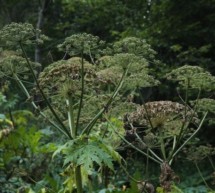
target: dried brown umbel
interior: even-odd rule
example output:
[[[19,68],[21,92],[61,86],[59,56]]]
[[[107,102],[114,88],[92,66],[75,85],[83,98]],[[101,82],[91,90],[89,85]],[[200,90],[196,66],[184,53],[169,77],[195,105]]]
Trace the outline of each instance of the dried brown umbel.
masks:
[[[179,177],[176,175],[167,162],[163,162],[161,165],[161,173],[159,179],[161,187],[163,188],[165,192],[167,192],[171,191],[171,186],[174,181],[179,182]]]
[[[80,79],[81,73],[81,65],[82,59],[78,57],[74,57],[68,60],[62,60],[54,63],[50,65],[46,68],[44,70],[40,75],[39,80],[42,87],[44,83],[45,84],[49,83],[49,81],[53,81],[56,79],[63,82],[64,80],[63,78],[66,76],[71,79],[76,79],[74,80]],[[95,71],[93,65],[84,60],[83,62],[84,64],[84,75],[86,76],[90,76],[90,75],[94,76],[95,75]]]
[[[149,118],[153,118],[157,116],[162,116],[172,114],[184,115],[184,110],[185,106],[179,103],[170,101],[152,101],[154,102],[149,102],[145,104],[145,108],[143,105],[138,106],[136,111],[129,114],[129,120],[133,122],[135,121],[141,123],[141,121],[145,120],[148,115]],[[145,123],[144,121],[143,124]]]
[[[155,188],[154,187],[151,183],[144,181],[140,182],[137,184],[138,189],[140,192],[141,193],[145,192],[150,193],[154,193],[155,192]]]
[[[63,89],[64,90],[65,86],[66,86],[72,82],[73,86],[70,86],[69,90],[72,90],[69,92],[78,92],[81,83],[81,73],[82,63],[83,61],[84,69],[84,74],[83,72],[84,79],[86,84],[91,84],[95,79],[96,75],[94,66],[88,62],[78,57],[74,57],[68,60],[63,60],[56,62],[55,62],[44,69],[42,73],[40,75],[38,80],[41,88],[48,94],[52,95],[57,94]]]
[[[153,129],[150,127],[157,128],[164,128],[168,132],[172,131],[174,135],[178,135],[177,130],[179,131],[180,128],[184,122],[188,124],[190,122],[194,123],[198,122],[198,119],[196,113],[187,106],[187,107],[179,103],[170,101],[156,101],[152,102],[149,102],[144,105],[138,105],[137,110],[131,113],[127,114],[126,120],[127,124],[131,124],[146,128],[150,128]]]

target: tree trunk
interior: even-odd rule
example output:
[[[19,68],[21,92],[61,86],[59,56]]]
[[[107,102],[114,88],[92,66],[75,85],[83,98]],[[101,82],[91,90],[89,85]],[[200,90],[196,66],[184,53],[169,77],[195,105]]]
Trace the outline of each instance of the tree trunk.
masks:
[[[50,1],[48,0],[44,0],[40,1],[40,4],[38,10],[38,18],[36,26],[37,29],[41,30],[43,25],[44,17],[44,12],[47,6]],[[36,45],[35,50],[35,62],[41,63],[41,49],[40,45]],[[36,37],[37,39],[39,38],[38,35],[39,35],[38,33]]]

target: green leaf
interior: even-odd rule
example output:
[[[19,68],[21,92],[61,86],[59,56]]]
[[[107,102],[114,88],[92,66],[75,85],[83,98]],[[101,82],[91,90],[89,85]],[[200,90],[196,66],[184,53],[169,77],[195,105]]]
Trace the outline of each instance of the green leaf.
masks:
[[[103,164],[107,166],[111,169],[113,170],[113,166],[111,157],[109,154],[99,147],[97,143],[88,143],[90,144],[86,144],[79,147],[74,151],[70,152],[66,157],[64,164],[65,165],[71,162],[76,164],[77,165],[82,165],[85,169],[87,171],[91,171],[94,163],[98,164],[100,167]]]
[[[69,164],[73,164],[77,166],[82,166],[82,168],[90,174],[93,170],[95,163],[99,166],[106,166],[112,170],[114,169],[113,166],[113,161],[117,161],[120,162],[121,158],[119,154],[110,146],[106,145],[102,140],[102,139],[95,137],[97,136],[92,136],[88,138],[86,136],[82,136],[78,138],[79,139],[68,141],[65,145],[59,146],[55,152],[54,151],[53,156],[54,158],[57,154],[62,152],[65,155],[64,166]]]
[[[63,145],[59,145],[57,148],[57,150],[53,153],[52,158],[53,158],[58,154],[62,152],[63,150],[68,149],[68,147],[72,146],[74,144],[74,140],[72,140],[68,142]]]

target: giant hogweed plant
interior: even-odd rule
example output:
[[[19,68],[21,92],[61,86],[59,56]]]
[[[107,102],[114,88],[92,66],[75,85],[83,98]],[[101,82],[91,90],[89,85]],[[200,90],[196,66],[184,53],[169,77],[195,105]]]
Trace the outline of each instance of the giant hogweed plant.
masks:
[[[188,103],[188,99],[193,93],[197,93],[197,99],[189,101],[189,103],[193,108],[199,116],[203,116],[207,114],[205,121],[208,126],[213,125],[214,109],[215,100],[211,98],[214,96],[215,84],[215,77],[213,76],[202,68],[195,66],[184,65],[184,66],[175,70],[168,74],[167,78],[178,82],[181,85],[178,89],[179,92],[185,92],[185,99],[182,103]],[[199,164],[202,160],[207,159],[209,162],[214,172],[214,168],[215,169],[212,157],[214,156],[215,152],[215,148],[209,144],[209,140],[203,144],[201,141],[194,146],[192,144],[188,144],[184,151],[187,156],[187,159],[193,162],[202,180],[207,188],[210,190],[212,189],[205,179],[200,169]],[[213,174],[209,177],[214,181],[214,177]],[[183,137],[183,132],[186,132],[186,128],[181,132]],[[208,98],[204,97],[207,96]],[[213,181],[212,184],[213,186]]]
[[[38,75],[36,69],[40,64],[35,63],[30,60],[27,54],[27,48],[38,43],[42,43],[47,38],[29,24],[11,23],[3,28],[0,32],[1,42],[4,46],[0,63],[1,78],[10,78],[16,81],[37,113],[47,121],[63,135],[67,140],[64,145],[59,146],[53,155],[53,157],[60,153],[64,158],[65,173],[69,174],[65,183],[67,185],[63,192],[72,192],[75,188],[78,193],[82,193],[84,188],[90,191],[90,182],[88,176],[92,175],[96,168],[104,166],[113,170],[113,161],[117,161],[121,165],[122,159],[115,149],[119,144],[120,136],[125,134],[123,129],[117,128],[117,135],[109,130],[102,127],[98,127],[98,123],[109,121],[116,128],[119,123],[113,119],[114,113],[116,109],[120,109],[120,105],[132,107],[129,103],[130,101],[127,97],[127,93],[133,93],[140,87],[157,85],[159,83],[148,73],[148,60],[140,54],[136,54],[134,50],[140,51],[140,47],[146,45],[145,42],[135,38],[128,44],[132,48],[132,52],[120,52],[110,48],[103,50],[105,43],[97,37],[89,34],[81,34],[73,35],[65,39],[63,43],[58,46],[60,51],[64,51],[64,56],[62,60],[57,61],[49,65]],[[130,41],[130,38],[115,46],[118,48],[125,43]],[[108,139],[109,134],[115,137],[112,144]],[[15,48],[16,52],[8,52],[14,54],[5,54],[7,51]],[[29,90],[29,81],[32,81],[33,89]],[[139,42],[139,47],[132,46],[136,41]],[[70,56],[70,59],[64,60],[65,56]],[[117,110],[118,116],[124,109],[122,110]],[[149,49],[148,53],[152,52],[151,58],[154,53]],[[103,53],[109,53],[107,56]],[[36,100],[40,100],[39,104]]]
[[[178,177],[174,172],[171,166],[174,160],[179,153],[186,153],[188,159],[194,161],[197,169],[206,186],[209,188],[208,184],[204,179],[198,166],[198,162],[203,159],[208,158],[214,170],[214,165],[211,158],[214,154],[215,149],[211,146],[206,146],[196,143],[196,135],[201,128],[205,120],[208,113],[212,111],[214,102],[214,99],[202,98],[203,93],[211,95],[214,90],[215,77],[200,67],[185,65],[185,66],[178,68],[167,74],[166,78],[177,83],[178,83],[177,93],[178,91],[181,103],[169,101],[157,101],[144,103],[141,105],[137,106],[136,111],[128,113],[125,117],[125,124],[128,129],[126,132],[126,137],[120,136],[125,143],[130,144],[130,146],[150,159],[161,165],[160,184],[162,189],[159,188],[159,192],[170,192],[174,181],[178,181]],[[189,101],[189,97],[193,92],[198,94],[196,100]],[[185,97],[180,96],[184,93]]]
[[[121,135],[115,130],[118,136],[128,145],[155,162],[161,165],[161,170],[160,183],[164,191],[169,191],[174,180],[178,179],[171,167],[175,157],[183,150],[186,145],[193,143],[193,139],[201,128],[206,118],[208,111],[212,112],[213,105],[214,100],[207,98],[201,98],[203,92],[210,95],[213,91],[215,78],[208,72],[197,66],[192,66],[186,65],[167,74],[166,79],[179,83],[177,90],[181,102],[163,101],[157,101],[145,103],[143,100],[143,105],[136,105],[136,110],[125,115],[125,126],[127,129],[125,136]],[[135,38],[125,38],[127,39],[115,43],[112,51],[116,53],[121,52],[138,55],[143,55],[155,64],[159,62],[154,60],[154,53],[149,49],[145,52],[139,39]],[[128,83],[134,83],[138,87],[138,83],[144,80],[135,76],[133,80]],[[195,101],[189,101],[189,96],[194,93],[198,96]],[[145,184],[145,188],[152,192],[153,192],[152,186],[148,183],[142,182]],[[185,98],[181,97],[179,91],[185,93]],[[160,149],[160,153],[157,153],[158,149]],[[148,165],[145,170],[147,172]],[[135,77],[138,81],[135,82]]]
[[[90,182],[88,176],[92,175],[97,166],[105,166],[113,170],[113,161],[118,161],[121,165],[121,158],[115,150],[120,144],[120,139],[133,148],[161,166],[160,184],[164,189],[158,191],[169,191],[173,181],[178,179],[171,167],[175,157],[180,153],[185,146],[189,144],[200,129],[206,117],[208,109],[202,107],[202,103],[208,103],[208,100],[200,99],[201,91],[210,91],[214,85],[214,77],[199,67],[184,66],[169,73],[166,78],[179,82],[181,90],[185,92],[185,97],[181,99],[181,103],[169,101],[159,101],[144,103],[140,106],[130,103],[134,94],[142,87],[153,86],[159,83],[149,74],[148,63],[159,63],[155,59],[155,53],[144,41],[137,38],[127,38],[104,50],[105,43],[97,37],[87,34],[79,34],[68,37],[63,43],[59,45],[59,49],[64,52],[64,59],[67,54],[71,58],[67,60],[62,59],[49,65],[37,76],[36,71],[38,64],[30,61],[27,55],[25,48],[36,43],[41,43],[46,36],[42,35],[35,39],[36,35],[39,31],[34,29],[30,24],[20,24],[12,23],[1,30],[0,35],[6,49],[16,49],[16,53],[9,51],[2,51],[0,64],[1,72],[1,77],[9,77],[16,81],[25,94],[28,100],[39,114],[66,137],[68,141],[57,149],[53,156],[60,153],[64,156],[65,173],[67,176],[65,192],[71,192],[74,188],[79,192],[83,192],[83,187],[90,189]],[[188,95],[189,90],[198,90],[197,100],[193,102],[193,106],[188,105]],[[153,192],[154,188],[150,183],[138,181],[141,191]],[[125,115],[126,133],[115,117],[122,118],[122,114],[129,110],[134,111]],[[34,89],[30,92],[26,83],[29,78],[33,78]],[[128,140],[132,134],[136,139],[134,143]],[[203,112],[203,118],[199,120],[197,112]],[[41,100],[40,104],[34,100]],[[157,152],[158,147],[161,153]]]

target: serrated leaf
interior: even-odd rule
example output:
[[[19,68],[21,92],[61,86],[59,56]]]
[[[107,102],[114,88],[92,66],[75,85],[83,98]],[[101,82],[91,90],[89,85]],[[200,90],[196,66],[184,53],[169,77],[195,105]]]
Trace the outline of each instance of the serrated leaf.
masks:
[[[120,162],[121,158],[119,154],[110,146],[106,145],[103,141],[103,140],[95,136],[88,137],[84,136],[82,136],[78,138],[58,147],[58,149],[54,152],[53,157],[57,154],[62,152],[65,156],[64,162],[64,166],[72,163],[73,164],[77,166],[82,166],[83,169],[88,172],[88,174],[92,172],[95,164],[99,166],[106,166],[112,170],[114,169],[112,161],[116,161]]]
[[[118,152],[115,151],[112,147],[107,145],[103,143],[99,145],[101,146],[100,147],[106,151],[113,159],[114,160],[119,162],[120,164],[121,162],[121,157]]]
[[[52,156],[53,159],[57,154],[58,154],[62,152],[63,150],[67,150],[68,148],[69,147],[73,145],[74,144],[74,140],[73,142],[72,140],[68,142],[63,145],[60,145],[58,146],[56,152],[55,150]]]
[[[68,153],[64,162],[64,166],[65,165],[71,162],[75,163],[77,165],[82,165],[82,167],[84,167],[86,171],[91,171],[94,163],[98,164],[100,167],[103,164],[107,166],[111,169],[113,169],[113,166],[111,156],[105,151],[99,147],[97,143],[90,143],[78,147],[73,151],[68,152]]]

